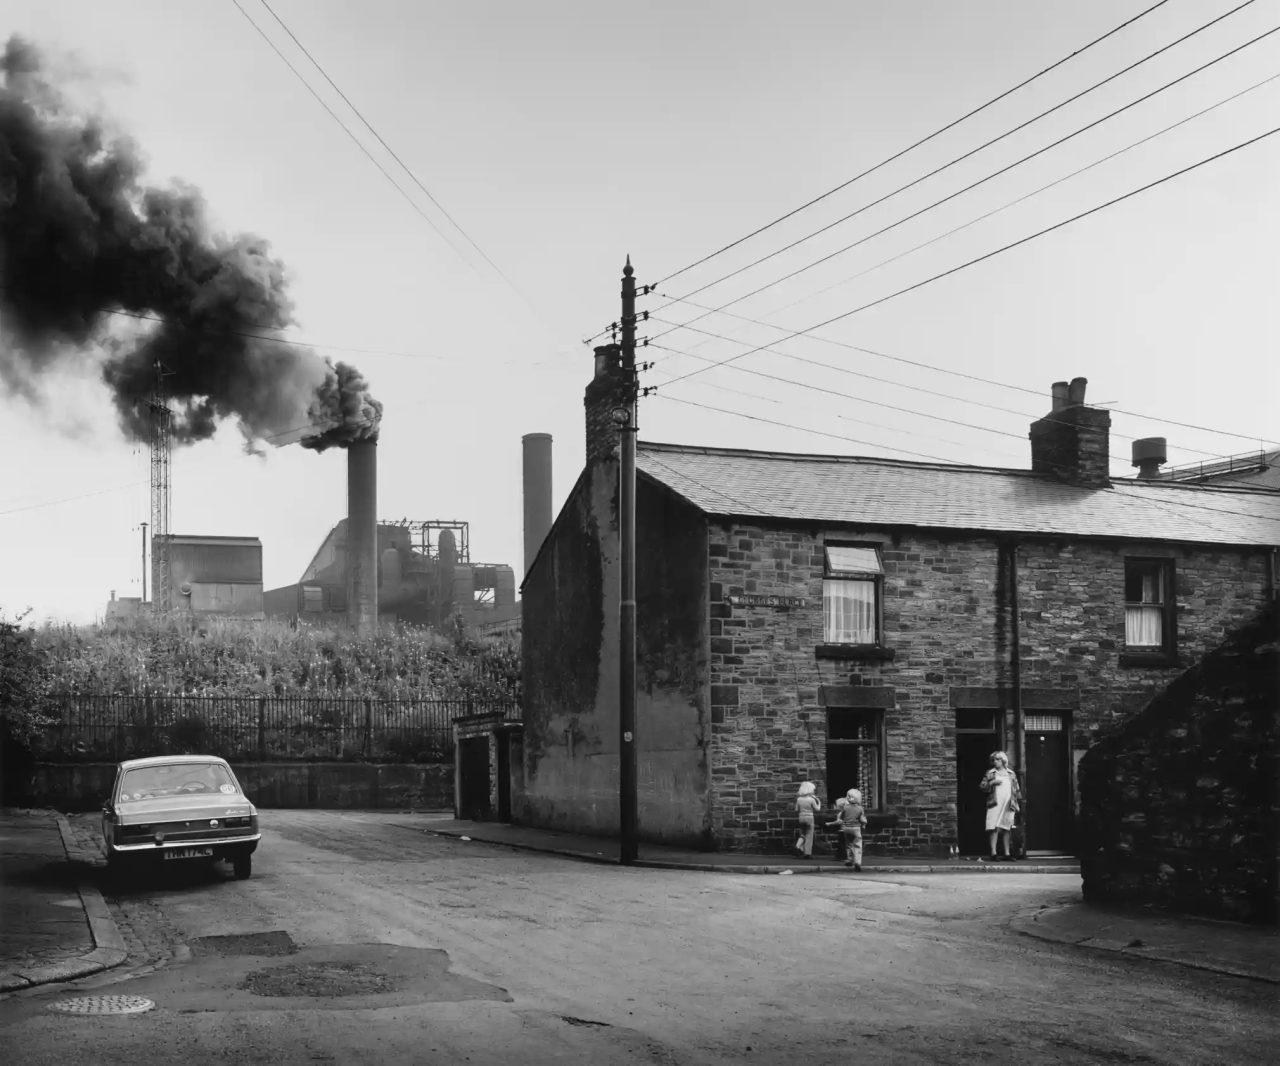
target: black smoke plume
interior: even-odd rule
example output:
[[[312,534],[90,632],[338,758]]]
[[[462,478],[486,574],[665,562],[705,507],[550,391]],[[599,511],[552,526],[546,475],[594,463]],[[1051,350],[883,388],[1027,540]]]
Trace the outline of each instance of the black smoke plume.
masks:
[[[100,118],[75,112],[47,77],[38,51],[21,38],[11,36],[0,55],[0,383],[15,393],[39,399],[41,374],[55,366],[76,363],[97,367],[111,392],[124,434],[142,441],[150,436],[149,402],[160,380],[171,409],[175,443],[208,439],[223,420],[234,419],[249,440],[309,439],[307,445],[317,449],[376,437],[382,409],[355,368],[263,335],[293,324],[284,268],[265,240],[251,235],[225,236],[211,232],[202,195],[189,185],[158,187],[143,183],[140,155],[130,140],[110,134]]]

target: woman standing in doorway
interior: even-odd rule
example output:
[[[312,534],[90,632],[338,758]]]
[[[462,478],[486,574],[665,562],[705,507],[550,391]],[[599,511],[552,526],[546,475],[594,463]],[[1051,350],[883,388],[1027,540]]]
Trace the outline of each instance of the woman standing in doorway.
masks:
[[[797,857],[811,858],[815,827],[815,813],[821,809],[821,804],[816,795],[816,785],[812,782],[806,781],[800,785],[796,801],[799,823],[799,832],[796,844]]]
[[[1020,789],[1016,773],[1010,769],[1007,753],[997,750],[990,755],[991,767],[984,776],[979,787],[987,794],[985,822],[989,845],[990,861],[1011,861],[1010,842],[1011,832],[1014,827],[1016,814],[1020,808]]]

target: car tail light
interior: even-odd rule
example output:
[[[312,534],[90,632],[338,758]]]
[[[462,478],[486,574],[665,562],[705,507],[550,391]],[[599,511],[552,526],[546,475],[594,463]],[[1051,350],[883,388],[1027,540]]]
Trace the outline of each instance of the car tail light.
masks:
[[[249,828],[253,823],[251,816],[242,816],[240,817],[228,817],[223,821],[223,825],[228,828]]]

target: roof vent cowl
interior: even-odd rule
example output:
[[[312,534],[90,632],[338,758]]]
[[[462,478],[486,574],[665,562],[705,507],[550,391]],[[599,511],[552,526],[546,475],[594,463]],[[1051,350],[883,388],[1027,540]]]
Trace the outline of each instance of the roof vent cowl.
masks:
[[[1139,468],[1138,477],[1142,479],[1154,479],[1159,477],[1159,467],[1167,462],[1167,454],[1166,439],[1162,437],[1136,439],[1132,444],[1132,465]]]

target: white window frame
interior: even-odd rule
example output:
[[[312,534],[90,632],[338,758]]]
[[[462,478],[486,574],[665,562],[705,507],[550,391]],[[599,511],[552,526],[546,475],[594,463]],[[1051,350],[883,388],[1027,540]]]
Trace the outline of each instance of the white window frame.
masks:
[[[1176,643],[1176,632],[1174,611],[1176,574],[1173,560],[1168,558],[1126,557],[1124,577],[1125,649],[1129,651],[1143,653],[1172,654]],[[1139,598],[1130,599],[1131,583],[1136,579],[1143,579],[1143,588]],[[1149,593],[1145,582],[1148,577],[1155,577],[1154,587]],[[1155,639],[1147,639],[1145,635],[1155,628],[1159,628]]]
[[[823,607],[823,642],[829,645],[882,646],[883,618],[883,561],[879,544],[832,540],[824,542]],[[835,602],[837,593],[852,592],[855,586],[860,596],[850,599],[843,613]],[[863,625],[840,625],[841,613],[848,619],[863,615]],[[867,609],[865,591],[870,588],[870,603]]]

